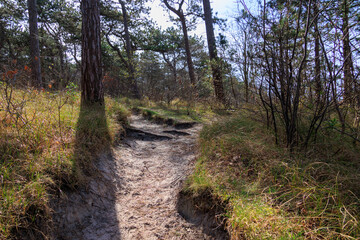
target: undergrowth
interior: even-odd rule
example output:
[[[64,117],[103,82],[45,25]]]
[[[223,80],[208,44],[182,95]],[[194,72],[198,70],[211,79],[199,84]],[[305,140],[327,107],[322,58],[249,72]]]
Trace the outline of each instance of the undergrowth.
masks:
[[[3,84],[1,88],[0,103],[0,179],[1,183],[0,212],[0,239],[24,238],[31,236],[35,239],[47,238],[50,224],[50,215],[49,202],[51,195],[55,194],[65,187],[73,188],[86,183],[86,179],[92,174],[92,162],[96,154],[101,152],[112,143],[117,132],[122,131],[122,126],[126,121],[127,111],[118,103],[110,98],[106,98],[106,107],[84,108],[80,109],[80,94],[76,89],[70,88],[61,92],[54,92],[40,91],[33,89],[20,90],[11,88]]]
[[[210,189],[214,198],[219,199],[227,206],[224,215],[227,219],[226,227],[232,239],[359,239],[360,235],[360,199],[359,146],[355,146],[349,141],[344,140],[339,134],[328,129],[323,132],[321,142],[310,147],[305,151],[299,151],[291,155],[285,148],[275,145],[272,134],[262,126],[242,115],[204,127],[200,136],[200,143],[201,153],[197,162],[195,171],[188,180],[184,191],[196,196]]]

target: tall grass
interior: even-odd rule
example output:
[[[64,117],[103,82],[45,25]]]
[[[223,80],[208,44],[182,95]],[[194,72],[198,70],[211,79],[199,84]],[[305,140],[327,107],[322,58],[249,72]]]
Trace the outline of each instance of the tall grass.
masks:
[[[106,109],[100,113],[96,111],[90,112],[80,112],[80,93],[74,89],[58,92],[39,91],[34,89],[11,89],[11,100],[9,96],[9,86],[2,85],[0,99],[0,179],[1,183],[0,196],[0,239],[10,239],[21,236],[32,236],[36,239],[46,238],[49,230],[50,215],[49,202],[51,195],[56,193],[65,186],[73,188],[84,182],[86,170],[85,160],[90,162],[94,153],[98,153],[105,144],[111,144],[117,131],[121,130],[122,124],[126,121],[127,111],[111,98],[106,98]],[[99,129],[99,119],[106,119],[106,131]],[[88,130],[92,132],[97,131],[97,137],[89,138],[95,134],[83,134]],[[100,141],[103,145],[96,146]],[[90,152],[90,148],[97,151]],[[79,118],[81,114],[85,117]]]
[[[338,133],[327,130],[321,133],[323,137],[318,144],[312,146],[305,151],[299,151],[294,154],[290,155],[286,149],[274,144],[273,136],[262,126],[242,115],[204,127],[200,137],[201,155],[198,160],[195,172],[189,179],[185,190],[196,195],[211,188],[212,195],[227,205],[226,218],[228,231],[233,239],[358,239],[360,235],[360,199],[360,174],[359,147],[339,137]]]

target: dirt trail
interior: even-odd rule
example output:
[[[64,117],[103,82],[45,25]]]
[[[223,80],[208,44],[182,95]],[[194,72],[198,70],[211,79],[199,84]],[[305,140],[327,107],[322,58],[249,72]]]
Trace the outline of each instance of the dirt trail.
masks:
[[[55,209],[54,226],[58,227],[53,239],[126,239],[224,239],[217,234],[217,237],[206,235],[201,226],[197,226],[188,222],[180,216],[176,208],[177,197],[182,182],[191,170],[191,163],[194,158],[194,146],[200,126],[196,125],[189,129],[177,130],[172,127],[165,127],[151,123],[138,116],[131,116],[131,127],[127,132],[127,136],[122,143],[109,153],[103,155],[98,163],[101,177],[91,181],[87,191],[83,190],[79,192],[64,194],[62,198],[55,201],[53,205]]]

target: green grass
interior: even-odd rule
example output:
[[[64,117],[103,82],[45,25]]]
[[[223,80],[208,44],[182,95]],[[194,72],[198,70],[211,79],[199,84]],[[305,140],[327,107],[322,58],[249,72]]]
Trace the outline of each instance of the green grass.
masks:
[[[137,100],[124,98],[117,100],[129,108],[133,109],[139,112],[148,118],[159,122],[169,120],[169,119],[173,121],[173,123],[182,122],[192,122],[209,123],[222,116],[226,115],[227,116],[231,114],[228,111],[219,109],[213,107],[213,104],[207,104],[203,102],[190,103],[176,99],[168,104],[161,102],[153,102],[146,99],[141,100]]]
[[[153,107],[149,108],[140,108],[144,111],[148,111],[151,114],[155,116],[159,116],[165,118],[170,118],[179,121],[196,121],[200,122],[201,120],[201,116],[194,111],[189,111],[189,112],[185,109],[171,109],[163,107],[164,108],[156,107]]]
[[[32,235],[36,238],[43,238],[43,234],[47,234],[50,218],[49,200],[52,195],[65,186],[72,188],[86,183],[86,179],[92,174],[91,167],[96,154],[109,148],[118,132],[122,130],[122,126],[126,121],[127,111],[118,103],[112,99],[106,97],[106,108],[96,107],[92,109],[80,109],[80,94],[75,90],[60,92],[49,92],[33,90],[13,90],[11,102],[9,106],[5,92],[6,88],[2,84],[0,99],[0,179],[1,185],[0,194],[0,239],[9,239],[16,238],[19,233]]]
[[[299,151],[291,157],[286,149],[280,146],[275,146],[272,134],[267,129],[251,120],[243,114],[205,127],[200,134],[200,145],[201,153],[196,165],[195,171],[188,180],[184,190],[192,195],[197,196],[210,189],[214,198],[227,206],[224,215],[227,219],[226,227],[232,239],[356,239],[360,237],[359,215],[360,205],[360,188],[359,184],[360,176],[359,148],[353,146],[345,141],[334,141],[337,137],[335,132],[321,134],[330,134],[320,143],[305,151]]]

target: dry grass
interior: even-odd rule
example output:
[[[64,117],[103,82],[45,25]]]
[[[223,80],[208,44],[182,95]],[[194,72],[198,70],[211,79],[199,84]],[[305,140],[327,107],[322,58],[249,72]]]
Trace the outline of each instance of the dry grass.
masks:
[[[198,161],[195,173],[190,178],[187,185],[187,190],[197,194],[205,189],[211,189],[215,197],[227,204],[227,227],[232,239],[356,239],[360,237],[360,228],[359,224],[360,216],[360,188],[358,184],[360,177],[359,147],[355,147],[343,140],[339,140],[335,132],[322,132],[326,135],[320,144],[312,146],[307,152],[300,151],[290,157],[286,149],[275,145],[271,134],[260,125],[242,115],[226,121],[219,122],[204,128],[200,136],[201,155]]]
[[[127,111],[110,98],[106,98],[106,109],[102,112],[97,110],[91,112],[79,109],[80,95],[75,89],[70,89],[60,92],[50,92],[31,89],[22,90],[18,89],[12,89],[3,84],[0,88],[0,176],[1,183],[0,212],[0,239],[11,239],[15,237],[41,239],[46,238],[48,233],[50,210],[48,206],[51,194],[55,193],[65,186],[74,187],[82,183],[87,172],[85,162],[91,161],[94,153],[101,151],[106,144],[111,144],[117,132],[121,130],[121,124],[126,120]],[[102,124],[103,129],[96,128]],[[95,147],[100,142],[104,144]],[[90,147],[95,150],[90,152]],[[9,98],[9,92],[13,95]]]

